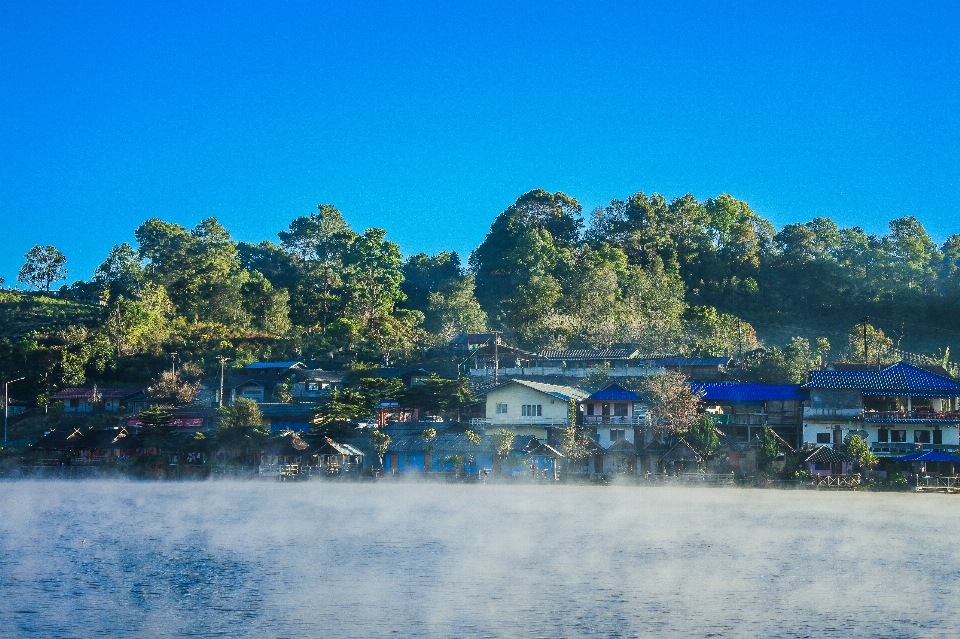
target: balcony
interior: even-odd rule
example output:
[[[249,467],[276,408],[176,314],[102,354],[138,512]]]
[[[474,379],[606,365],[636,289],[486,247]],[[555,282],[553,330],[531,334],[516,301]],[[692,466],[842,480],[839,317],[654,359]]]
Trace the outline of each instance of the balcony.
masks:
[[[906,424],[917,423],[948,424],[960,424],[960,412],[902,411],[871,411],[867,410],[862,413],[863,422],[874,423],[902,423]]]
[[[625,416],[595,415],[588,415],[584,417],[584,425],[607,425],[636,426],[643,425],[646,421],[645,415]]]
[[[904,442],[875,442],[870,445],[872,452],[884,456],[900,456],[910,454],[918,451],[918,445],[920,451],[926,451],[930,450],[952,454],[956,454],[960,449],[960,445],[956,444],[949,445],[933,444],[919,444]]]

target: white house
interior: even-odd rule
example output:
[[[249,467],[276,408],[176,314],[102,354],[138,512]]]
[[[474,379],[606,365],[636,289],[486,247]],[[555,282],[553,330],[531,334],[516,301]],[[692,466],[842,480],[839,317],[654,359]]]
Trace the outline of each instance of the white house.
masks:
[[[588,393],[573,387],[514,379],[487,392],[486,397],[486,413],[485,426],[489,429],[498,429],[503,428],[515,431],[519,435],[531,435],[542,441],[547,441],[550,429],[568,426],[568,408],[570,399],[575,399],[578,403],[587,397]]]
[[[882,459],[911,453],[918,448],[952,453],[960,451],[960,412],[958,408],[960,385],[956,380],[901,362],[877,370],[811,371],[811,381],[802,386],[810,391],[810,406],[803,410],[803,441],[808,444],[839,445],[851,434],[857,433],[865,437],[873,452]]]

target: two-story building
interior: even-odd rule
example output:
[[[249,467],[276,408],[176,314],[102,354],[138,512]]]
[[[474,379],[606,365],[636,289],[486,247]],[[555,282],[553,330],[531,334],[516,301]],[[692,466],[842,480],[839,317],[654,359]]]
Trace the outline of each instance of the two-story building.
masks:
[[[873,452],[881,458],[894,457],[918,450],[938,450],[951,453],[960,450],[960,383],[952,379],[904,362],[901,362],[874,370],[824,370],[811,372],[811,381],[802,386],[810,392],[810,405],[803,410],[803,439],[805,443],[840,445],[850,434],[857,433],[866,438]]]
[[[578,403],[587,398],[588,393],[573,387],[514,379],[491,390],[486,393],[486,416],[482,423],[488,433],[501,428],[515,431],[518,436],[532,435],[542,442],[551,441],[554,429],[565,428],[569,423],[569,402],[572,398]]]
[[[799,448],[801,436],[803,408],[808,399],[807,391],[799,385],[779,385],[724,382],[695,382],[690,384],[692,392],[700,397],[707,411],[725,434],[738,444],[750,444],[766,425],[794,449]]]
[[[613,382],[583,400],[583,426],[593,432],[597,443],[605,449],[608,449],[619,441],[625,440],[633,446],[642,436],[642,428],[647,424],[647,411],[640,395],[615,382]]]

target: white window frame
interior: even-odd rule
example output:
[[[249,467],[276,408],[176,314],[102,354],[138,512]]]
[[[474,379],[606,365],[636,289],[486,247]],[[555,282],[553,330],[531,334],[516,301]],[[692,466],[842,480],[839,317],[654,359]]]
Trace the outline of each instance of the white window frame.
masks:
[[[542,417],[542,404],[524,404],[521,408],[521,417]]]
[[[497,402],[496,405],[495,411],[497,415],[504,415],[508,414],[508,403],[504,402]]]

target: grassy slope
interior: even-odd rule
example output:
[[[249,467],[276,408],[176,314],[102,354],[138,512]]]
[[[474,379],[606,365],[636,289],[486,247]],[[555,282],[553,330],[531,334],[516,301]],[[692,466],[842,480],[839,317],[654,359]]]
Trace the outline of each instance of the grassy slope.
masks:
[[[16,338],[31,333],[47,334],[59,331],[70,325],[93,326],[102,315],[102,307],[88,303],[70,300],[64,300],[43,294],[2,291],[0,295],[0,337]]]

